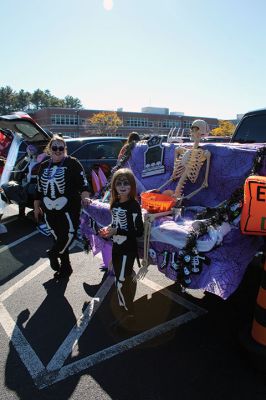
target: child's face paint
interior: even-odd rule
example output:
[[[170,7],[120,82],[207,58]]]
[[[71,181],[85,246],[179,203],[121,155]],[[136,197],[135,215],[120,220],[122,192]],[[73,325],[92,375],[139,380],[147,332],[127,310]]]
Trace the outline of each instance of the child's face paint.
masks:
[[[125,196],[128,197],[130,193],[131,189],[131,186],[127,178],[124,178],[120,177],[122,178],[118,178],[115,183],[115,188],[118,194],[119,195],[125,197]]]

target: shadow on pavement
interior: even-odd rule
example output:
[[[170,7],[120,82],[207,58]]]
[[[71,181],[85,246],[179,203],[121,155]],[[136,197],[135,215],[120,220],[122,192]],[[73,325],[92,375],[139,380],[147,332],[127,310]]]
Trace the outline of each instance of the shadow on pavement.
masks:
[[[46,366],[67,335],[74,325],[76,321],[72,308],[64,295],[67,286],[68,280],[57,282],[54,280],[49,280],[43,284],[47,292],[47,296],[33,316],[29,319],[29,310],[25,310],[21,312],[17,319],[17,324],[22,333],[28,341],[44,365]],[[27,400],[32,399],[48,399],[64,400],[70,398],[79,380],[80,376],[76,375],[70,380],[64,381],[40,391],[34,385],[33,381],[13,346],[11,337],[10,346],[10,350],[7,359],[5,373],[5,383],[8,388],[16,393],[19,399]],[[22,326],[26,323],[26,327]],[[52,331],[51,326],[54,328]]]
[[[177,328],[168,333],[122,353],[117,357],[111,358],[90,368],[87,373],[93,377],[112,399],[123,400],[143,399],[148,400],[170,400],[175,399],[190,400],[194,398],[201,400],[223,400],[248,399],[262,400],[266,399],[266,377],[251,365],[248,358],[239,341],[239,333],[244,326],[252,320],[255,301],[260,281],[261,271],[258,266],[251,263],[238,290],[226,301],[212,295],[207,294],[203,300],[194,299],[189,296],[183,296],[202,307],[208,309],[208,313]],[[136,313],[145,330],[171,317],[177,313],[169,304],[162,307],[162,295],[157,291],[150,299],[142,298],[136,302]],[[103,315],[107,310],[103,308],[97,317],[101,325],[102,331],[109,332],[108,318]],[[85,333],[80,344],[80,351],[85,350],[88,346],[89,341],[93,341],[92,335]],[[140,331],[130,332],[121,335],[120,340],[130,337]],[[112,309],[112,292],[106,301]],[[119,341],[119,337],[113,336],[113,343]],[[177,291],[174,284],[170,290]],[[180,309],[181,313],[185,311]]]

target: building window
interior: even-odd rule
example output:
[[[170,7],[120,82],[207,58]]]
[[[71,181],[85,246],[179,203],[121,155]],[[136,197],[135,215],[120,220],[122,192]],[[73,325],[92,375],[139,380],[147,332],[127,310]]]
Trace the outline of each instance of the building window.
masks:
[[[189,121],[184,120],[183,123],[183,128],[188,128],[189,129],[191,127],[192,123],[193,122]]]
[[[148,125],[149,123],[148,118],[137,118],[131,117],[125,120],[125,126],[134,128],[137,127],[146,127],[150,126]]]
[[[53,114],[55,115],[51,115],[51,121],[52,125],[78,125],[79,117],[75,114]]]

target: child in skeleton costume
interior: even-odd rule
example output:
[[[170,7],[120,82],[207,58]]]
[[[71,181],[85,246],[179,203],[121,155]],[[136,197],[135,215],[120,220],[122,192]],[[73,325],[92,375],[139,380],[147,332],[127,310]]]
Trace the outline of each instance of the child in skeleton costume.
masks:
[[[49,143],[47,150],[51,155],[50,159],[43,162],[40,166],[37,179],[38,187],[34,204],[34,212],[36,220],[38,221],[40,214],[44,213],[45,221],[54,238],[54,245],[47,253],[50,260],[51,268],[56,271],[55,278],[60,278],[68,276],[72,273],[69,257],[69,248],[75,237],[79,224],[79,219],[81,204],[81,199],[85,206],[90,203],[87,180],[82,166],[77,159],[67,156],[66,145],[65,141],[59,136],[54,136]]]
[[[111,196],[110,205],[112,216],[112,221],[110,225],[101,229],[98,233],[105,238],[113,237],[112,257],[112,261],[116,279],[116,286],[119,304],[127,311],[129,315],[133,313],[133,268],[134,262],[137,256],[137,238],[143,235],[143,223],[140,205],[136,199],[136,184],[134,176],[130,169],[123,168],[116,171],[112,177],[111,188]]]

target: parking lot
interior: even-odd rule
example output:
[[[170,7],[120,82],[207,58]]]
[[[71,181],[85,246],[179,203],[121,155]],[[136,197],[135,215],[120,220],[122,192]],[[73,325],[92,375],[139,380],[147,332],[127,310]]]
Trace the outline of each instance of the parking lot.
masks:
[[[0,237],[1,277],[0,303],[1,375],[1,399],[174,399],[190,399],[196,396],[200,399],[266,399],[266,376],[254,367],[239,340],[239,334],[251,323],[260,276],[259,267],[251,265],[238,291],[227,302],[208,294],[201,300],[181,293],[173,282],[163,276],[156,268],[151,266],[148,274],[143,281],[138,282],[135,299],[136,323],[121,330],[114,329],[113,323],[117,316],[113,279],[102,267],[101,259],[85,253],[77,243],[72,249],[71,256],[74,272],[68,281],[56,283],[45,256],[45,251],[49,246],[50,239],[38,232],[30,219],[18,220],[13,216],[17,213],[14,206],[10,206],[3,222],[9,231]]]

